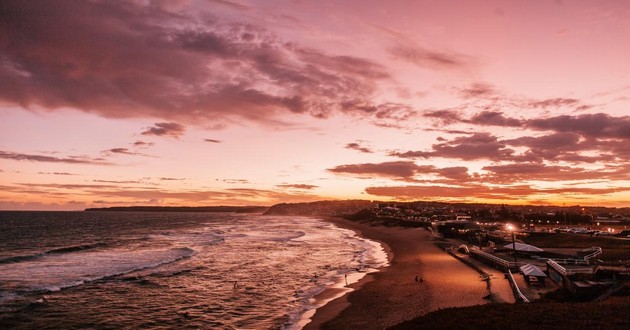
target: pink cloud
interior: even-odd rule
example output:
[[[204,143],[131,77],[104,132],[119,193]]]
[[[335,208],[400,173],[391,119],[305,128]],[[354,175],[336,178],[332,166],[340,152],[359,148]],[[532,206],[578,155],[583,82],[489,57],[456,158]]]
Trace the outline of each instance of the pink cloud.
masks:
[[[108,162],[101,158],[90,158],[82,156],[71,156],[66,158],[41,155],[26,154],[9,152],[4,151],[0,151],[0,159],[7,159],[19,161],[43,162],[58,163],[76,164],[97,165],[112,165]]]
[[[149,117],[201,125],[239,118],[257,122],[279,124],[286,113],[308,113],[318,118],[342,110],[341,103],[356,99],[369,101],[380,85],[388,81],[391,77],[382,65],[360,57],[331,55],[282,40],[260,27],[248,23],[224,22],[218,19],[202,19],[203,15],[189,15],[184,12],[173,13],[158,3],[141,4],[137,2],[66,2],[62,0],[48,7],[20,1],[5,4],[0,22],[8,32],[3,39],[3,60],[0,66],[0,100],[26,107],[38,106],[51,110],[69,107],[109,117]],[[450,64],[436,55],[429,58],[434,62]]]

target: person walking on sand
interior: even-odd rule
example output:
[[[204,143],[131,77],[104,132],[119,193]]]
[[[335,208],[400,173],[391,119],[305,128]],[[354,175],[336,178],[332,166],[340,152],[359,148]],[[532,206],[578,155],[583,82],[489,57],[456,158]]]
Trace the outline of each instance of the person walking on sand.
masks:
[[[347,276],[347,272],[345,275],[344,273],[345,283],[347,287],[348,285]]]
[[[419,281],[419,275],[416,275],[415,279],[415,283],[418,283]]]

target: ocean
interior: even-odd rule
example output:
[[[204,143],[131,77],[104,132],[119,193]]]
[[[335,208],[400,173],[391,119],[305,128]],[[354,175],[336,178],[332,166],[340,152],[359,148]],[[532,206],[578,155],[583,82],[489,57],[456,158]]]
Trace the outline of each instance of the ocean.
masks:
[[[328,287],[342,287],[387,264],[386,254],[378,243],[358,237],[353,231],[340,228],[318,218],[225,213],[117,212],[0,212],[0,328],[97,328],[101,329],[142,328],[298,329],[305,325],[315,309],[326,302],[314,298]]]

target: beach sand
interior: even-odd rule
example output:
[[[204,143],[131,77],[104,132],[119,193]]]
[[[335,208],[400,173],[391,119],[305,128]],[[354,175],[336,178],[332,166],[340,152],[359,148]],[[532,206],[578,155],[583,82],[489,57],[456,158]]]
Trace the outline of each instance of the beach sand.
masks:
[[[468,306],[489,303],[483,297],[487,294],[485,282],[480,281],[479,273],[457,260],[434,245],[427,230],[420,228],[409,228],[376,226],[330,217],[328,220],[341,227],[348,228],[356,231],[363,237],[381,242],[388,253],[390,260],[390,266],[377,273],[369,274],[360,281],[351,285],[354,291],[330,302],[316,311],[311,321],[303,329],[382,329],[425,314],[441,308]],[[424,279],[423,283],[416,283],[414,278],[418,275]]]

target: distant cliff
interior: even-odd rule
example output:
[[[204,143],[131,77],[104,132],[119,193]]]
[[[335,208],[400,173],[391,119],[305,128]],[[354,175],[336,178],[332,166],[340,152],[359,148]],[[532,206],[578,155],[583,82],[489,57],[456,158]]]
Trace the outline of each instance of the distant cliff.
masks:
[[[345,200],[343,201],[321,201],[306,203],[284,203],[273,205],[268,211],[263,214],[268,215],[290,215],[313,216],[334,216],[354,214],[363,209],[368,209],[374,207],[378,203],[364,200]]]
[[[262,206],[217,206],[195,207],[172,207],[150,206],[131,206],[127,207],[118,207],[96,208],[89,208],[84,211],[107,211],[130,212],[225,212],[248,213],[262,213],[268,210],[270,207]]]

